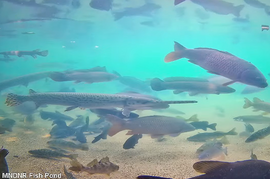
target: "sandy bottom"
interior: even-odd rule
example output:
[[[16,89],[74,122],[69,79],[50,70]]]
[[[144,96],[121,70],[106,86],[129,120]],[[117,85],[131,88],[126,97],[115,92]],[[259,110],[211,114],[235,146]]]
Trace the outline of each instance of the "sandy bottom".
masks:
[[[78,160],[85,165],[96,158],[99,160],[104,157],[108,156],[112,162],[120,166],[119,171],[111,174],[110,178],[115,179],[134,179],[139,175],[154,175],[179,179],[184,179],[199,175],[199,173],[195,172],[192,167],[194,163],[199,160],[196,157],[195,152],[203,143],[188,142],[185,138],[203,131],[196,131],[182,134],[177,137],[167,137],[167,141],[157,142],[146,135],[141,139],[134,149],[126,150],[122,148],[124,142],[129,136],[125,135],[126,131],[123,131],[112,137],[94,144],[91,143],[94,137],[93,135],[88,135],[87,138],[89,147],[89,151],[76,150],[74,153],[79,154]],[[35,116],[36,121],[32,126],[28,127],[19,120],[23,118],[14,114],[14,118],[17,122],[12,132],[1,135],[0,144],[9,150],[10,154],[6,157],[9,165],[10,172],[42,173],[47,172],[53,174],[63,173],[63,165],[70,167],[69,159],[50,160],[31,157],[28,151],[47,147],[46,142],[50,139],[45,137],[49,132],[52,126],[50,122],[41,120],[38,113]],[[270,161],[269,137],[250,144],[244,143],[244,139],[239,138],[239,136],[227,136],[230,142],[227,146],[228,148],[228,155],[224,161],[232,161],[245,160],[250,158],[250,150],[254,147],[254,152],[259,159]],[[197,112],[199,119],[218,123],[217,130],[227,132],[236,126],[237,132],[241,132],[245,129],[243,123],[233,121],[232,118],[237,115],[228,113],[225,117],[214,116],[214,111],[206,110],[203,105],[195,111],[191,112],[183,116],[188,117]],[[84,178],[93,178],[98,179],[109,178],[104,175],[90,175],[87,173],[73,173],[77,179]],[[238,110],[230,106],[227,107],[241,114],[242,107],[240,106]],[[256,131],[266,126],[260,125],[254,125]],[[72,114],[73,116],[82,113],[80,110],[75,110]],[[141,115],[149,115],[151,112],[145,112]],[[243,104],[242,99],[238,104]],[[97,119],[93,115],[91,119]]]

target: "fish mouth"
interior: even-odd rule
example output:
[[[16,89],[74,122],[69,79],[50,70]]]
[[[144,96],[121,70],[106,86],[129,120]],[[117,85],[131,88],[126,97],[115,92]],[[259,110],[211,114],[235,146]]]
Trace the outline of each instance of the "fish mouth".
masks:
[[[258,85],[258,87],[263,88],[264,88],[268,87],[268,83],[266,82],[264,83],[260,83],[262,84]]]

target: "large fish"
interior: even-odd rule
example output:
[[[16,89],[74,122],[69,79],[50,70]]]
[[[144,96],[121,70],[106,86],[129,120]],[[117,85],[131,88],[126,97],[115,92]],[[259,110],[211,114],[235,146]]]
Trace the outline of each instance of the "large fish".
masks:
[[[192,2],[201,6],[207,11],[209,11],[213,12],[217,14],[224,15],[232,14],[238,17],[239,15],[240,17],[240,13],[244,7],[244,5],[233,6],[235,5],[232,3],[227,2],[222,0],[191,0]],[[175,5],[179,4],[185,1],[186,0],[175,0]]]
[[[209,48],[202,48],[188,49],[176,42],[174,46],[175,51],[168,54],[165,58],[165,62],[169,62],[177,60],[183,58],[188,58],[190,62],[203,68],[210,73],[222,76],[231,79],[231,82],[226,83],[223,85],[228,85],[236,82],[240,82],[246,84],[263,88],[267,87],[268,85],[265,77],[254,65],[227,52]]]
[[[270,117],[266,117],[262,115],[246,115],[244,116],[238,116],[233,119],[236,121],[244,122],[246,123],[261,124],[270,124]]]
[[[149,98],[142,96],[136,96],[138,95],[133,96],[126,94],[108,94],[86,93],[60,93],[62,92],[54,93],[37,93],[30,89],[29,91],[30,95],[19,95],[11,93],[8,94],[6,100],[5,104],[8,106],[15,106],[27,101],[31,101],[35,102],[37,108],[42,105],[46,104],[67,106],[66,111],[72,110],[76,108],[104,109],[109,109],[117,107],[123,109],[124,115],[129,116],[129,110],[144,109],[152,109],[156,105],[163,104],[168,105],[163,108],[169,107],[169,104],[192,103],[197,103],[197,101],[165,101],[157,100]]]
[[[26,86],[30,83],[34,81],[40,80],[48,77],[52,72],[48,71],[49,72],[42,72],[34,73],[22,76],[21,76],[11,79],[0,82],[0,91],[14,86],[22,85]]]
[[[196,129],[190,124],[189,124],[183,120],[176,118],[165,116],[147,116],[138,118],[134,120],[132,120],[126,121],[115,116],[111,115],[107,115],[107,119],[112,123],[112,127],[110,129],[108,133],[109,136],[112,136],[123,130],[129,130],[127,134],[127,135],[142,134],[150,134],[152,138],[160,138],[164,136],[165,135],[177,136],[181,134],[182,133],[192,131]]]

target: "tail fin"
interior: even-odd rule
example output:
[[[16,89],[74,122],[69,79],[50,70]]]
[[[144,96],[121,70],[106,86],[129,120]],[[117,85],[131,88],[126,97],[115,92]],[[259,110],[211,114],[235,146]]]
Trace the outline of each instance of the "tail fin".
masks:
[[[177,5],[185,1],[186,0],[175,0],[174,3],[174,5]]]
[[[108,134],[110,136],[112,136],[116,134],[124,129],[125,121],[120,118],[116,117],[118,116],[110,115],[106,115],[106,119],[110,122],[112,123],[112,127],[109,129]]]
[[[45,57],[48,55],[48,50],[44,50],[46,51],[37,52],[37,55]]]
[[[248,108],[254,104],[249,100],[250,99],[244,98],[245,99],[245,103],[243,107],[244,109]]]
[[[69,81],[70,80],[65,73],[59,72],[54,72],[48,76],[50,77],[50,78],[55,81]]]
[[[158,91],[165,90],[166,89],[163,84],[165,82],[163,81],[162,80],[158,78],[155,78],[151,80],[150,85],[153,90]]]
[[[253,98],[253,103],[259,103],[264,102],[264,101],[256,97]]]
[[[78,154],[71,154],[67,156],[69,157],[67,158],[70,158],[72,161],[72,159],[76,159],[78,156]]]
[[[177,42],[173,42],[175,43],[174,48],[174,52],[172,52],[166,55],[166,56],[164,61],[166,62],[170,62],[183,58],[183,52],[184,50],[185,52],[186,48]]]
[[[92,142],[92,143],[96,143],[97,142],[101,139],[107,139],[108,131],[109,130],[104,130],[100,135],[96,136]]]
[[[235,132],[235,129],[237,128],[233,128],[232,130],[226,133],[226,135],[237,135],[239,133]]]
[[[115,71],[111,72],[119,77],[121,77],[121,75],[117,72]]]
[[[213,123],[213,124],[208,125],[208,129],[209,128],[213,130],[216,131],[216,129],[217,123]]]
[[[114,12],[113,14],[114,18],[114,22],[115,21],[119,20],[125,16],[123,12]]]
[[[197,114],[195,114],[191,116],[188,120],[189,121],[198,122],[200,120],[197,118]]]
[[[69,168],[70,170],[75,171],[81,171],[83,169],[83,165],[76,159],[72,159],[72,161],[70,161],[70,163],[72,167]]]
[[[5,103],[7,106],[17,106],[21,104],[26,101],[25,98],[25,96],[22,96],[11,93],[10,92],[7,96]]]
[[[240,13],[245,6],[246,5],[239,5],[234,7],[234,11],[233,14],[237,17],[241,16],[240,15]]]

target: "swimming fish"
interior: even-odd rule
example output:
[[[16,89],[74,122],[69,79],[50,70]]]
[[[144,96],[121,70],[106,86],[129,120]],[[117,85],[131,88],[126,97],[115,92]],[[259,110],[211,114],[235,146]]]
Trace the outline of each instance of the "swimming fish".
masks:
[[[125,143],[123,145],[123,149],[127,149],[125,150],[129,149],[133,148],[133,150],[136,144],[137,144],[139,139],[142,138],[142,134],[136,134],[127,139]]]
[[[91,0],[91,2],[89,4],[90,7],[94,9],[108,11],[112,9],[113,1],[114,0]]]
[[[61,120],[68,121],[72,121],[75,120],[71,117],[61,113],[58,111],[53,112],[45,111],[41,110],[40,113],[40,117],[44,120],[50,119],[51,120]]]
[[[9,153],[9,152],[8,150],[3,148],[3,145],[2,148],[0,150],[0,173],[2,178],[2,174],[5,173],[9,173],[9,170],[7,162],[5,158]]]
[[[244,116],[240,116],[234,117],[235,122],[236,121],[248,123],[261,124],[270,124],[270,117],[266,117],[262,115],[246,115]]]
[[[213,147],[210,147],[199,154],[198,159],[201,160],[223,160],[225,159],[225,155],[229,155],[227,153],[227,147],[223,148],[224,147],[215,146],[211,146]]]
[[[0,127],[6,131],[12,132],[12,129],[16,122],[15,120],[9,118],[5,118],[1,120],[0,121]]]
[[[53,139],[55,140],[51,140],[46,143],[51,147],[55,147],[68,150],[74,150],[79,149],[84,151],[88,151],[89,149],[88,145],[84,143],[85,144],[76,144],[73,142],[60,139]]]
[[[41,52],[38,48],[37,50],[29,51],[14,51],[0,52],[0,54],[3,54],[6,59],[7,57],[8,59],[9,55],[14,55],[20,57],[27,55],[34,57],[32,58],[37,58],[37,55],[40,56],[46,57],[48,54],[48,50],[42,51]]]
[[[255,97],[254,99],[253,97],[253,101],[252,103],[249,99],[245,98],[245,103],[243,107],[245,109],[251,107],[253,107],[255,112],[258,111],[264,111],[263,115],[264,114],[266,114],[270,113],[270,103],[264,101],[260,99]]]
[[[255,132],[248,137],[245,142],[248,143],[256,141],[260,139],[262,139],[269,135],[270,135],[270,126],[267,127],[262,129]]]
[[[74,154],[66,155],[60,152],[48,149],[38,149],[36,150],[31,150],[27,151],[34,157],[41,158],[53,159],[51,158],[60,158],[64,157],[65,158],[76,159],[78,156],[78,154]]]
[[[209,122],[207,121],[199,121],[197,122],[192,122],[188,124],[190,124],[196,128],[197,129],[201,129],[205,131],[207,131],[207,128],[214,130],[216,130],[216,127],[217,123],[209,124]]]
[[[265,76],[251,63],[239,58],[234,55],[227,52],[209,48],[202,48],[188,49],[183,46],[176,41],[174,47],[176,51],[167,54],[165,58],[165,62],[171,62],[183,58],[188,58],[190,62],[203,68],[210,73],[222,76],[232,80],[222,85],[226,86],[236,82],[240,82],[246,84],[262,88],[266,88],[268,85]]]

